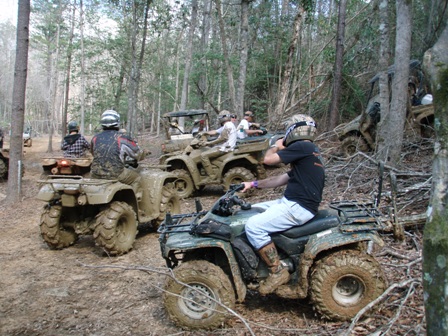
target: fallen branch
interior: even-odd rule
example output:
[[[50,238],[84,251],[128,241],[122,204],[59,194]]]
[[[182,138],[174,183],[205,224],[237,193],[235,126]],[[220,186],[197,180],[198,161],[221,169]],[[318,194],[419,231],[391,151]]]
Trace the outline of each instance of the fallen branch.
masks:
[[[152,273],[155,273],[171,277],[173,279],[178,283],[184,286],[200,293],[205,294],[202,291],[176,279],[171,269],[165,268],[152,268],[140,266],[131,265],[127,266],[117,265],[87,265],[79,262],[83,267],[92,268],[99,268],[101,269],[110,268],[126,270],[135,270]],[[251,328],[248,323],[243,317],[233,310],[212,297],[208,296],[208,298],[217,304],[225,309],[240,320],[245,326],[250,334],[250,335],[255,336],[255,334]],[[183,296],[178,295],[171,292],[167,291],[159,286],[152,284],[151,285],[155,288],[174,296],[181,297],[185,300],[193,303],[204,308],[210,309],[210,307],[203,306],[201,304]]]
[[[399,282],[401,283],[395,283],[388,287],[384,293],[364,307],[365,308],[361,309],[353,319],[349,327],[345,332],[343,335],[345,336],[349,336],[351,332],[360,318],[368,311],[371,309],[380,302],[384,300],[388,297],[389,293],[393,291],[396,288],[402,288],[408,286],[410,283],[412,287],[414,282],[415,283],[419,283],[421,281],[414,278]]]

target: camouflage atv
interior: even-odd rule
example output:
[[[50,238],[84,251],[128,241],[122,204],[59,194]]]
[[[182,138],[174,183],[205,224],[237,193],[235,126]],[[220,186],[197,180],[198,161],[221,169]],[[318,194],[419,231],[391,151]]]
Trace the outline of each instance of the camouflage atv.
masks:
[[[367,152],[375,150],[377,126],[380,120],[381,112],[381,107],[379,101],[379,73],[369,81],[370,89],[367,101],[367,108],[359,116],[347,123],[337,126],[334,130],[338,137],[341,143],[341,154],[345,156],[349,156],[354,154],[358,151]],[[410,73],[408,85],[408,117],[412,122],[413,126],[419,127],[422,137],[428,137],[432,134],[431,130],[434,118],[434,108],[432,104],[422,105],[422,99],[427,93],[426,82],[421,68],[420,61],[413,59],[410,63]],[[394,75],[395,67],[391,66],[387,71],[389,79],[389,86],[390,86]]]
[[[226,191],[231,184],[238,184],[244,181],[251,181],[257,179],[262,179],[266,177],[266,170],[263,164],[263,160],[265,152],[281,135],[265,134],[266,135],[249,137],[245,139],[237,141],[237,145],[233,151],[211,160],[211,163],[215,172],[216,179],[213,181],[207,180],[208,176],[202,166],[201,153],[209,148],[201,146],[201,139],[197,137],[191,141],[190,146],[186,148],[183,152],[171,153],[161,156],[160,161],[160,165],[167,165],[166,169],[177,176],[175,187],[180,197],[186,198],[192,195],[195,191],[200,190],[207,185],[222,185]]]
[[[41,186],[37,198],[47,203],[41,215],[40,226],[41,236],[51,249],[63,249],[75,243],[79,235],[93,234],[96,244],[110,255],[121,255],[132,249],[138,230],[138,224],[150,224],[155,231],[164,219],[166,212],[175,213],[180,213],[180,201],[173,187],[176,176],[171,173],[155,168],[143,168],[140,172],[141,179],[138,184],[133,186],[114,180],[93,179],[77,176],[49,175],[46,180],[40,180]]]
[[[211,207],[210,211],[202,211],[199,206],[195,214],[169,215],[159,229],[161,253],[174,276],[167,277],[164,294],[164,305],[171,319],[180,327],[192,329],[213,328],[221,326],[237,302],[244,302],[248,289],[258,290],[260,282],[269,275],[268,267],[258,256],[248,241],[244,229],[247,219],[264,210],[252,206],[239,198],[235,193],[244,186],[234,186]],[[281,286],[274,292],[277,296],[289,299],[304,299],[309,297],[315,309],[323,317],[333,320],[350,320],[364,307],[383,293],[387,284],[380,265],[371,254],[373,245],[383,246],[383,242],[376,231],[380,228],[379,213],[374,205],[347,201],[332,204],[330,209],[320,210],[314,218],[304,225],[270,235],[279,253],[282,264],[288,267],[292,280],[286,285]]]

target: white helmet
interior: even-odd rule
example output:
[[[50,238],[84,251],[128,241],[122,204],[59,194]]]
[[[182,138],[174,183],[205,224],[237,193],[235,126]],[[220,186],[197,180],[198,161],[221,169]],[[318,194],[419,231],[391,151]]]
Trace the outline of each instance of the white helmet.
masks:
[[[291,119],[289,120],[285,136],[283,142],[283,144],[285,147],[294,142],[298,140],[307,140],[314,141],[317,131],[316,124],[313,118],[309,116],[301,114],[291,116]]]
[[[116,111],[112,110],[106,110],[106,111],[102,113],[100,122],[102,126],[102,127],[106,128],[117,127],[118,129],[120,122],[120,116]]]
[[[222,110],[218,115],[218,122],[222,125],[223,123],[231,120],[233,114],[230,111],[226,110]]]

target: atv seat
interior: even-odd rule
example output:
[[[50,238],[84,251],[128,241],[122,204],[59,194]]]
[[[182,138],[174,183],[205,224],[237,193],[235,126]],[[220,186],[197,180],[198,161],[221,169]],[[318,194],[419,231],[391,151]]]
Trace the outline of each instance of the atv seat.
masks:
[[[341,224],[339,218],[334,210],[330,209],[326,209],[324,210],[319,210],[315,217],[303,225],[294,227],[288,230],[278,233],[284,236],[290,238],[296,238],[300,237],[307,236],[335,227]]]

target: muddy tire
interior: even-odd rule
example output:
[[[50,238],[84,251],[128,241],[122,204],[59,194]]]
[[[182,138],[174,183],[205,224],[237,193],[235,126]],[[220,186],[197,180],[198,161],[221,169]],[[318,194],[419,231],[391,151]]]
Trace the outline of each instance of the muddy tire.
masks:
[[[343,140],[341,145],[341,149],[344,155],[349,156],[354,155],[357,151],[367,152],[369,151],[369,147],[365,140],[362,138],[358,136],[349,136]]]
[[[311,299],[316,310],[326,319],[344,321],[352,318],[364,307],[383,293],[387,284],[381,268],[378,262],[371,256],[360,251],[350,250],[348,251],[339,251],[328,256],[317,262],[312,271],[311,276]]]
[[[228,316],[226,308],[218,304],[218,302],[227,307],[233,309],[235,305],[235,296],[232,285],[228,277],[221,268],[207,261],[201,260],[196,260],[183,263],[178,268],[174,269],[175,278],[181,283],[176,282],[173,278],[168,278],[165,284],[164,303],[165,308],[174,323],[181,327],[191,329],[214,329],[221,326]],[[187,284],[189,287],[182,285]]]
[[[255,180],[255,177],[253,173],[249,170],[245,168],[241,167],[236,167],[231,169],[224,175],[223,184],[225,190],[229,189],[230,185],[235,184],[240,184],[243,182],[251,181]]]
[[[177,178],[174,182],[174,188],[176,189],[177,193],[180,198],[187,198],[191,196],[195,190],[194,184],[190,174],[189,173],[189,172],[183,169],[179,169],[172,171],[173,172],[171,173],[177,176]]]
[[[109,255],[121,255],[126,253],[132,249],[137,233],[138,233],[136,215],[132,207],[124,202],[115,201],[111,203],[109,207],[99,213],[96,217],[95,229],[93,235],[97,245],[103,248]]]
[[[8,175],[8,164],[4,160],[0,159],[0,179],[7,179]]]
[[[181,209],[179,197],[175,189],[172,184],[166,184],[162,189],[162,195],[160,203],[159,212],[159,216],[153,221],[152,225],[154,230],[156,231],[165,218],[166,213],[169,212],[172,214],[180,214]]]
[[[40,229],[41,235],[43,239],[51,249],[62,249],[70,246],[74,244],[78,238],[78,236],[73,229],[64,227],[61,225],[62,211],[62,206],[58,205],[53,205],[55,206],[46,207],[41,215],[40,224]]]

